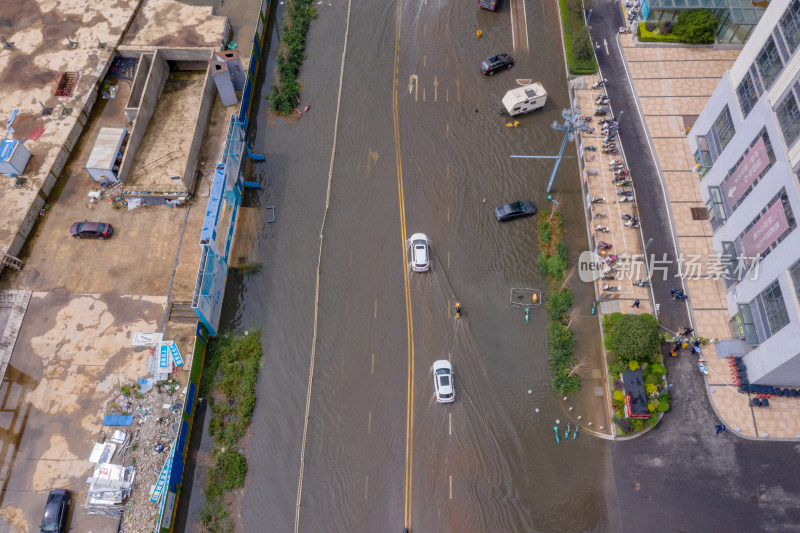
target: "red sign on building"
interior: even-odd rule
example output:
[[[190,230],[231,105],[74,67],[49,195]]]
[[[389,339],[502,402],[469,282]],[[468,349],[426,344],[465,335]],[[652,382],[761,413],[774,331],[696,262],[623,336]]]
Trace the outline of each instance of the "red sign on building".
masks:
[[[750,258],[757,257],[773,244],[775,240],[789,228],[789,224],[786,215],[782,202],[778,200],[741,239],[741,243],[743,255]]]
[[[756,179],[770,163],[764,140],[762,136],[747,154],[742,162],[725,182],[725,192],[729,206],[735,205],[742,197]]]

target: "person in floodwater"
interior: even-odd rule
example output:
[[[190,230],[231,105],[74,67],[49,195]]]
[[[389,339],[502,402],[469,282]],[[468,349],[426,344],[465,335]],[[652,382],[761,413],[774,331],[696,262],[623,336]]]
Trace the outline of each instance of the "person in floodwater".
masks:
[[[456,301],[455,305],[456,317],[459,318],[462,312],[462,307],[460,303]]]

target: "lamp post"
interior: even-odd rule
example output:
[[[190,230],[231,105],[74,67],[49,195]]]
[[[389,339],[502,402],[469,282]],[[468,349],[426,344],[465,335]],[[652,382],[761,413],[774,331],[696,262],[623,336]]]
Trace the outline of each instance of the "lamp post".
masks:
[[[533,156],[511,155],[510,158],[531,158],[556,159],[555,165],[551,174],[546,191],[550,193],[565,149],[567,142],[574,140],[576,131],[581,131],[588,132],[589,126],[580,120],[580,108],[577,107],[573,109],[565,108],[561,111],[564,119],[564,123],[560,124],[555,120],[551,125],[552,129],[565,132],[558,156]]]

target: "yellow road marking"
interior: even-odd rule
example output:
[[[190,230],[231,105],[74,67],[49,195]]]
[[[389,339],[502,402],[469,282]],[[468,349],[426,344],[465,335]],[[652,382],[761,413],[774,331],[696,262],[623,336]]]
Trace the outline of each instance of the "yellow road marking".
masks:
[[[452,475],[450,475],[449,478],[449,498],[451,501],[453,496],[452,489]]]
[[[452,435],[452,413],[448,413],[449,423],[449,430],[448,434],[451,435]]]
[[[371,412],[370,410],[368,417],[368,435],[371,435]]]
[[[374,369],[375,355],[373,352],[371,355],[371,374],[374,374]]]
[[[410,521],[411,511],[410,503],[411,499],[413,452],[413,402],[414,380],[414,354],[413,321],[411,306],[409,273],[405,263],[406,259],[405,244],[407,240],[405,213],[399,126],[398,85],[397,74],[399,70],[398,64],[399,40],[401,28],[402,3],[397,2],[395,46],[394,55],[395,75],[392,104],[397,174],[398,196],[401,227],[401,239],[405,298],[408,354],[407,381],[406,441],[404,500],[404,524],[407,528]]]
[[[374,307],[373,318],[376,319],[377,317],[378,300],[376,298],[374,302]]]
[[[364,500],[366,501],[368,498],[368,484],[369,480],[368,476],[366,477],[365,478],[365,483]]]

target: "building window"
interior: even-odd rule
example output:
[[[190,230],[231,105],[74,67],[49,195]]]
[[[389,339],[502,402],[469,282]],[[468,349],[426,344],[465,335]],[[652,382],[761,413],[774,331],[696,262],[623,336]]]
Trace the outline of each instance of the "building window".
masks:
[[[753,319],[751,309],[749,304],[738,304],[739,314],[734,317],[732,321],[732,325],[735,333],[744,336],[746,342],[749,344],[754,346],[760,344],[760,340],[759,340]]]
[[[774,38],[771,35],[761,50],[756,59],[757,66],[765,87],[769,89],[782,70],[783,66]]]
[[[791,54],[794,52],[800,43],[800,0],[793,0],[780,20],[780,26]]]
[[[700,167],[702,169],[708,169],[712,167],[714,162],[714,159],[709,148],[708,140],[706,135],[696,135],[698,150],[695,155],[696,162]]]
[[[747,117],[749,113],[757,102],[759,96],[754,85],[751,77],[749,73],[746,73],[742,81],[737,88],[737,94],[744,118]]]
[[[714,186],[708,187],[710,198],[708,205],[709,216],[709,220],[716,220],[723,222],[727,220],[727,215],[724,207],[722,195],[720,187]]]
[[[787,147],[792,147],[800,135],[800,109],[798,106],[797,100],[792,91],[789,91],[784,99],[780,102],[775,111],[779,123],[783,132]]]
[[[714,128],[720,144],[721,150],[723,150],[734,135],[735,131],[728,106],[726,105],[714,123]]]
[[[762,303],[768,329],[767,333],[769,337],[773,335],[789,323],[789,319],[779,282],[776,280],[766,288],[760,295],[761,303]]]
[[[789,269],[791,279],[793,283],[795,291],[795,296],[800,304],[800,261],[798,261]]]

